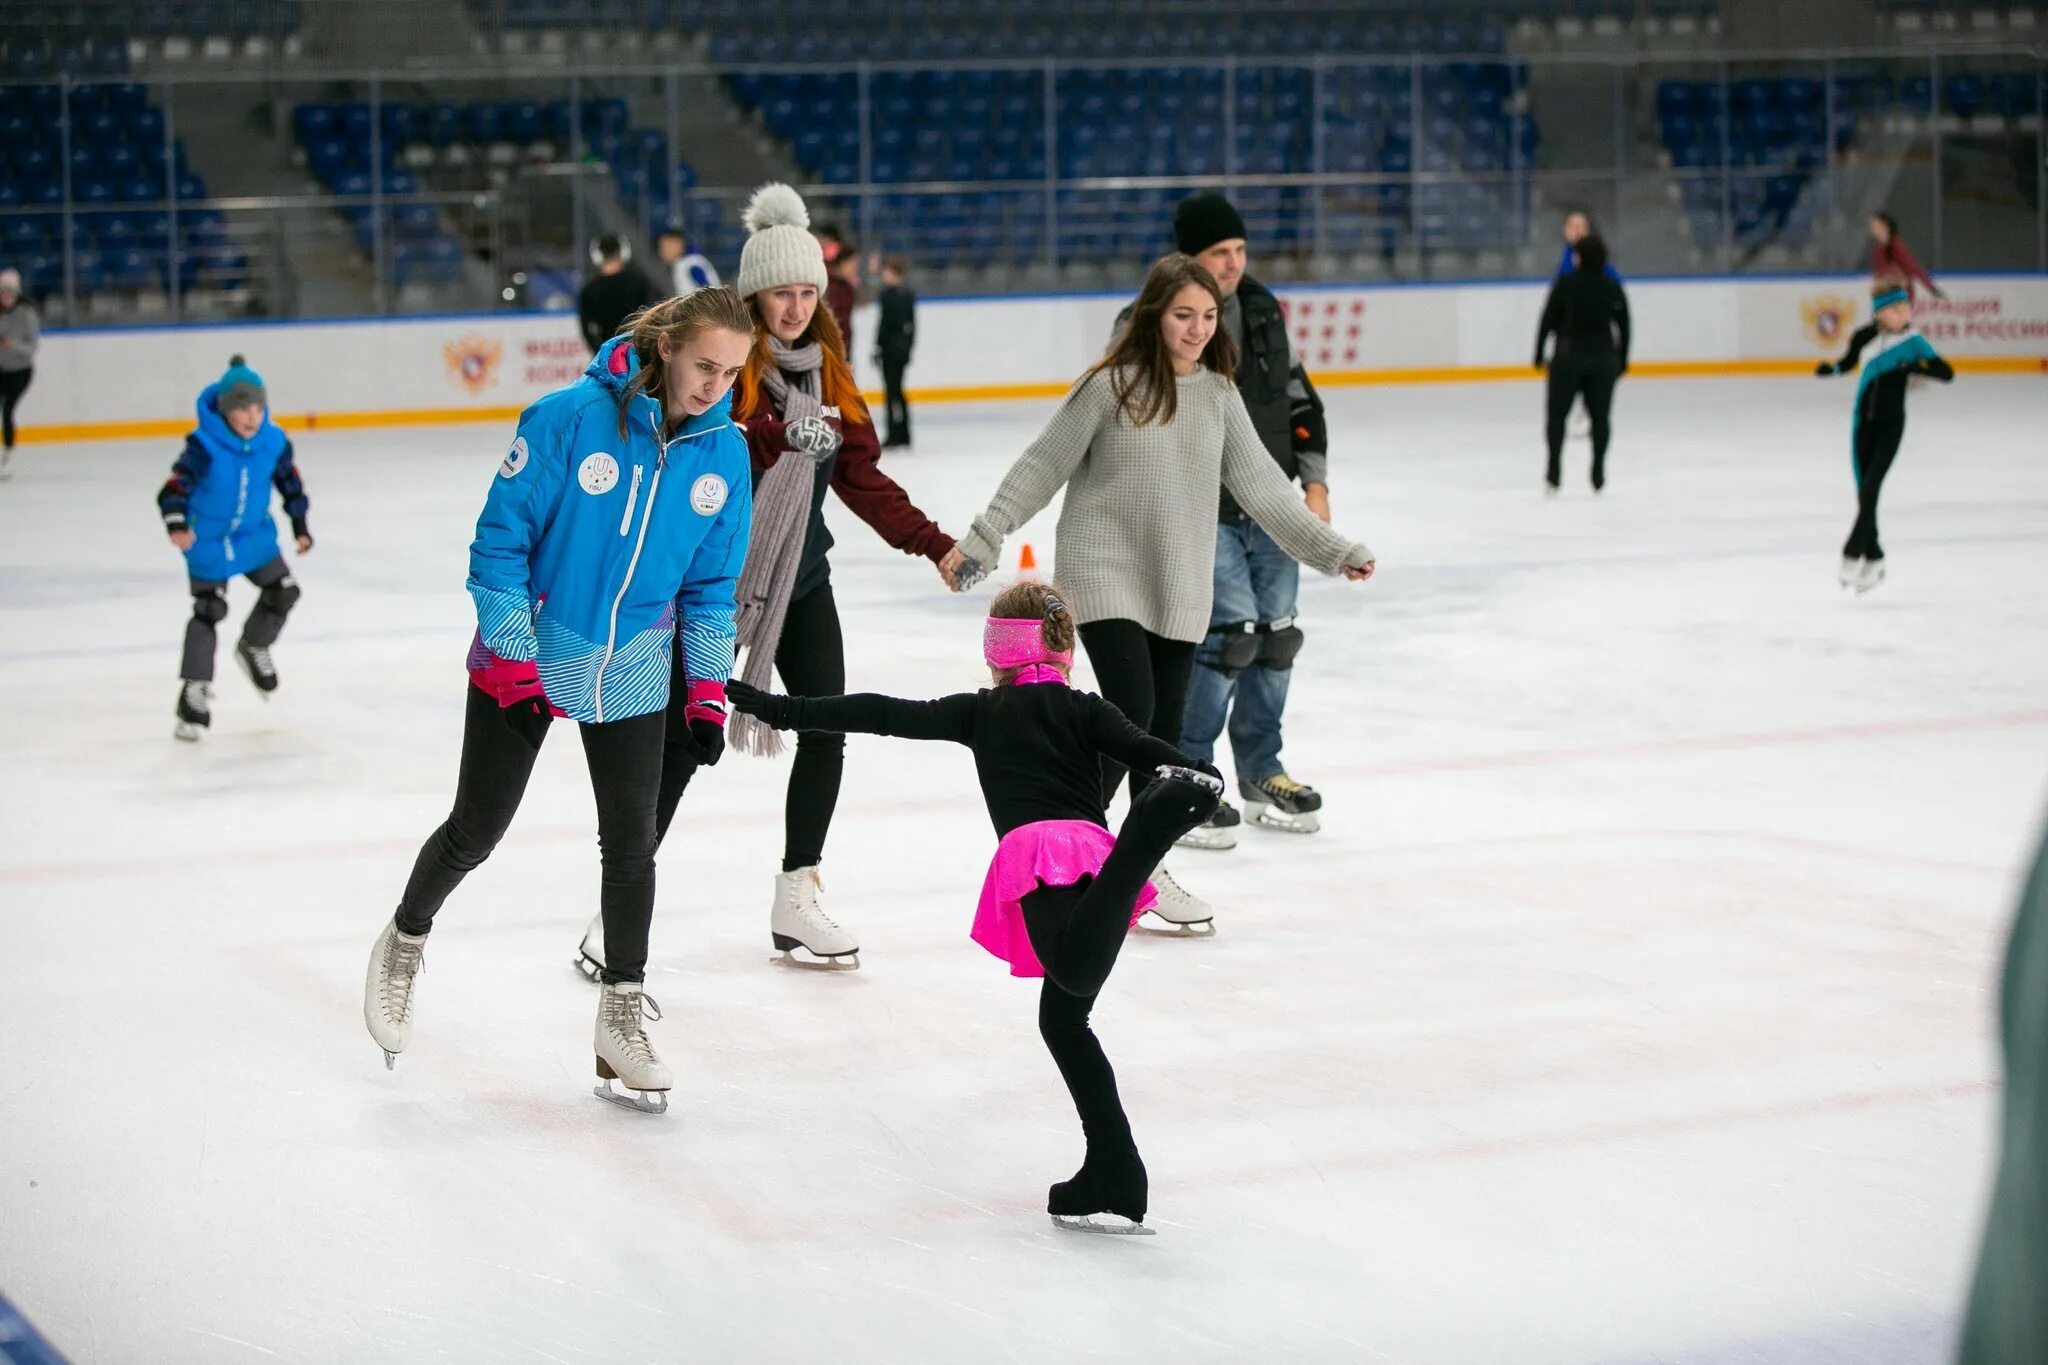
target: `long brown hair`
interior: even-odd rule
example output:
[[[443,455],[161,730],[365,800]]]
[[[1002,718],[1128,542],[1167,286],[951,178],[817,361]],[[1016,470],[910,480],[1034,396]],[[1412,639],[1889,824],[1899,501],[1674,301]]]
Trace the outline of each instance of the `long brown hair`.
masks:
[[[1238,356],[1237,347],[1221,325],[1222,293],[1212,274],[1190,255],[1174,252],[1159,259],[1151,268],[1127,322],[1114,336],[1108,353],[1083,375],[1081,383],[1107,370],[1115,399],[1134,425],[1171,424],[1177,413],[1177,379],[1163,330],[1163,313],[1183,289],[1194,284],[1207,292],[1220,310],[1216,331],[1200,357],[1200,364],[1229,380],[1234,377]]]
[[[673,357],[702,331],[717,327],[747,337],[754,328],[746,306],[731,288],[711,287],[659,301],[632,314],[622,326],[620,334],[629,337],[640,367],[617,398],[621,437],[628,436],[628,415],[633,399],[644,393],[666,405],[666,366],[661,355],[661,340],[666,339]]]
[[[844,342],[832,314],[821,293],[812,320],[797,344],[815,340],[822,353],[823,362],[820,375],[821,404],[838,407],[843,421],[871,424],[872,420],[846,357]],[[770,333],[760,312],[757,299],[750,297],[744,305],[752,323],[753,345],[738,384],[733,410],[741,422],[757,415],[768,404],[763,395],[763,375],[776,364],[769,343]]]

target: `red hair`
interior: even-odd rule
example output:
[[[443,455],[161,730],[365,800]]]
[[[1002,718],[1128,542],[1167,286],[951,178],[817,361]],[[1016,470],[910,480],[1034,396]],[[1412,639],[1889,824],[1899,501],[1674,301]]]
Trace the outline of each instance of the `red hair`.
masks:
[[[797,344],[814,340],[822,353],[820,392],[823,405],[836,406],[845,422],[873,423],[846,357],[844,342],[833,316],[820,297],[814,317]],[[749,298],[746,304],[754,322],[753,344],[745,366],[735,386],[734,414],[741,423],[759,414],[771,404],[764,394],[763,376],[775,362],[769,343],[770,335],[755,298]]]

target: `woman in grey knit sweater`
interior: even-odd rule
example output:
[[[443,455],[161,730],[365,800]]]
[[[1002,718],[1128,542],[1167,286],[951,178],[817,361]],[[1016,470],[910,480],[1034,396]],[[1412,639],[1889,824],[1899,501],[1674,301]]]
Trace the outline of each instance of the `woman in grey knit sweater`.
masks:
[[[998,560],[1003,538],[1045,507],[1063,486],[1068,489],[1056,529],[1055,580],[1074,607],[1083,645],[1105,697],[1152,735],[1177,744],[1196,646],[1208,631],[1212,593],[1217,488],[1221,485],[1295,560],[1324,572],[1362,581],[1373,573],[1374,558],[1364,544],[1346,539],[1310,513],[1264,448],[1235,385],[1236,346],[1218,326],[1221,294],[1209,272],[1187,255],[1163,257],[1150,271],[1125,331],[1073,389],[1052,422],[1011,468],[985,511],[942,568],[967,581]],[[1105,801],[1123,775],[1120,766],[1105,764]],[[1176,923],[1205,923],[1173,917],[1173,899],[1162,882],[1162,903]]]

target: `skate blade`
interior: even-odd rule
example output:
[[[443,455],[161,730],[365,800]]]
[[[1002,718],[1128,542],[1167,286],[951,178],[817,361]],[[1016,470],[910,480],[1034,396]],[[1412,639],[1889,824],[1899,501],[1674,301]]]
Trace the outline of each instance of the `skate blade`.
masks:
[[[1176,847],[1200,850],[1221,851],[1232,849],[1238,845],[1238,834],[1235,827],[1217,830],[1199,826],[1176,840]]]
[[[1246,817],[1247,823],[1255,827],[1280,832],[1303,834],[1310,834],[1320,831],[1319,815],[1315,812],[1306,812],[1290,815],[1269,806],[1247,807]]]
[[[770,961],[771,965],[781,965],[802,970],[820,972],[842,972],[858,970],[860,966],[858,950],[847,954],[797,956],[798,949],[783,948]],[[810,950],[804,947],[803,953],[810,954]]]
[[[202,728],[181,724],[174,728],[174,739],[186,743],[197,743],[204,733]]]
[[[395,1069],[395,1062],[398,1054],[384,1049],[384,1055],[386,1070],[390,1071]]]
[[[1153,909],[1147,909],[1138,926],[1142,931],[1152,935],[1181,938],[1210,938],[1216,936],[1213,920],[1179,922],[1168,919]],[[1161,928],[1154,926],[1153,920],[1167,927]]]
[[[1065,1231],[1097,1234],[1131,1236],[1156,1236],[1156,1230],[1115,1214],[1099,1213],[1100,1214],[1074,1216],[1053,1214],[1049,1215],[1054,1226]]]
[[[614,1088],[619,1082],[614,1078],[598,1083],[592,1093],[599,1098],[635,1112],[658,1116],[666,1113],[668,1108],[667,1091],[635,1091],[623,1088]]]
[[[587,955],[580,955],[571,963],[575,970],[588,982],[595,983],[599,981],[603,965]]]

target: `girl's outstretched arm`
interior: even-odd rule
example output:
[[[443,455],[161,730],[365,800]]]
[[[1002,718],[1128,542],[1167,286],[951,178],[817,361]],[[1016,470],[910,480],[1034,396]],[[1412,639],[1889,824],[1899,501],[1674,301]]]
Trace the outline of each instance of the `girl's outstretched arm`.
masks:
[[[917,701],[870,693],[825,697],[792,697],[763,692],[737,680],[727,685],[727,700],[733,708],[779,730],[874,734],[914,739],[972,742],[976,695],[967,692],[933,700]]]

